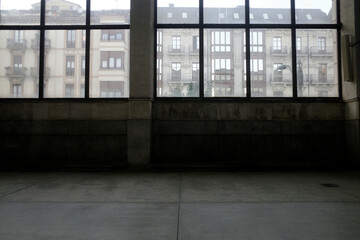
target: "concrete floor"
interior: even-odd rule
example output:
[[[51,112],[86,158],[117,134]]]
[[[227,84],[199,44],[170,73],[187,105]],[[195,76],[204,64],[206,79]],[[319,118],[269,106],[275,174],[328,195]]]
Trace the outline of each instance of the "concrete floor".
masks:
[[[0,172],[0,240],[56,240],[95,240],[177,240],[280,240],[284,239],[295,240],[360,240],[360,172],[202,172],[180,173],[86,173],[64,172],[49,173],[31,172]],[[326,187],[321,184],[336,184],[338,187]]]

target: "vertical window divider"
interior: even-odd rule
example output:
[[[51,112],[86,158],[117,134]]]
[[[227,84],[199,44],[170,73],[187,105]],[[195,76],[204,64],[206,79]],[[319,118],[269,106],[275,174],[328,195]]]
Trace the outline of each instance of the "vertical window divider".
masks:
[[[337,81],[338,87],[338,94],[341,99],[342,99],[342,66],[341,58],[342,59],[341,53],[342,55],[341,48],[341,27],[340,8],[340,0],[337,0],[336,3],[336,15],[337,19],[336,23],[338,27],[337,28],[337,43],[338,69],[338,83]]]
[[[249,0],[245,0],[245,21],[246,29],[245,27],[246,35],[246,60],[246,98],[249,100],[251,97],[251,72],[250,74],[251,68],[251,62],[250,43],[250,18],[250,11]]]
[[[38,91],[39,93],[38,98],[43,100],[44,96],[44,86],[45,60],[45,8],[46,0],[41,0],[40,5],[41,5],[40,12],[41,10],[40,17],[40,40],[39,57],[38,62],[39,60],[39,82]]]
[[[291,36],[292,48],[292,67],[293,87],[293,98],[298,98],[298,90],[297,71],[297,61],[296,42],[296,17],[295,0],[291,0],[291,32],[292,38]]]
[[[199,88],[200,93],[199,96],[201,99],[204,99],[204,81],[205,83],[204,74],[204,29],[204,11],[203,7],[204,7],[203,1],[205,0],[199,0],[199,25],[200,23],[199,30],[199,37],[200,41],[199,52],[200,74],[199,79],[200,79]]]
[[[91,33],[90,29],[91,17],[91,0],[87,0],[86,19],[86,33],[85,60],[85,99],[89,99],[90,95],[90,37]]]
[[[155,44],[154,51],[154,95],[156,99],[158,96],[158,82],[157,75],[158,77],[157,68],[157,58],[158,60],[157,51],[158,48],[157,43],[158,28],[157,25],[157,13],[158,15],[157,8],[157,0],[154,0],[154,24],[155,28],[154,38],[154,46]],[[129,95],[131,92],[132,91],[129,91]],[[130,95],[129,98],[131,97]]]

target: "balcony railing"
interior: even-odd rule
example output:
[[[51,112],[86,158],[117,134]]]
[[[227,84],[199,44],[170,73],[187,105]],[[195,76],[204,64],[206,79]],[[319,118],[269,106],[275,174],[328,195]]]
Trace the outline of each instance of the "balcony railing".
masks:
[[[334,48],[331,46],[326,47],[314,46],[316,47],[311,47],[310,50],[310,54],[313,56],[333,56],[334,52]]]
[[[5,67],[6,71],[6,76],[9,78],[25,78],[26,76],[26,74],[27,68],[23,67],[19,68],[7,67]]]
[[[21,51],[25,51],[27,47],[27,40],[24,39],[20,41],[15,41],[15,39],[7,39],[7,49],[8,47],[11,51],[15,51],[17,50]]]
[[[297,55],[305,55],[309,54],[309,48],[307,47],[300,47],[302,48],[298,48],[296,49]]]
[[[167,76],[167,82],[168,80],[169,84],[171,83],[182,83],[187,84],[200,81],[199,80],[199,76],[196,74],[180,74],[182,75],[168,73]]]
[[[280,56],[287,55],[288,53],[288,48],[287,46],[283,46],[280,48],[274,48],[274,46],[271,46],[270,49],[270,54],[276,56]]]
[[[184,55],[185,53],[185,49],[184,45],[182,45],[178,48],[174,48],[174,46],[173,45],[169,45],[168,48],[168,54],[175,55]]]
[[[199,49],[192,47],[194,46],[189,46],[189,54],[192,55],[199,55]]]
[[[37,67],[31,67],[30,70],[30,76],[33,78],[38,79],[39,77],[39,68]],[[46,67],[44,70],[44,79],[47,80],[49,79],[50,75],[50,67]]]
[[[270,82],[275,84],[280,83],[291,84],[292,82],[292,75],[290,74],[285,74],[279,75],[275,74],[271,74],[270,77]]]
[[[32,39],[31,42],[31,48],[37,50],[39,49],[40,45],[40,39],[38,38],[34,38],[36,39]],[[51,40],[49,39],[45,39],[45,49],[49,49],[51,46]]]

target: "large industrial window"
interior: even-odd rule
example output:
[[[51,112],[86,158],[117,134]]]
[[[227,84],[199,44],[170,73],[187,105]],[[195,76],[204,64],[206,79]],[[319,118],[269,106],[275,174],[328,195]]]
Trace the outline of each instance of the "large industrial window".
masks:
[[[0,98],[87,98],[127,98],[129,94],[129,78],[130,0],[15,0],[0,0]]]
[[[271,98],[339,98],[341,90],[339,83],[340,76],[339,59],[339,3],[335,0],[280,0],[276,1],[256,0],[156,0],[156,21],[155,25],[157,49],[156,60],[156,91],[157,97],[168,97],[230,98],[232,97],[248,99]],[[186,12],[186,19],[182,16]]]

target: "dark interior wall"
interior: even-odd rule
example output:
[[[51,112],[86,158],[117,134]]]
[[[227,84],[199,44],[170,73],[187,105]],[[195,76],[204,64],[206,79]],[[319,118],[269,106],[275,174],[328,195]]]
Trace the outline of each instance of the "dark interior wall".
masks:
[[[0,141],[1,163],[1,168],[36,168],[79,167],[83,168],[100,167],[120,167],[126,165],[127,155],[127,132],[128,104],[123,102],[117,103],[108,102],[104,103],[73,103],[68,102],[46,103],[41,102],[25,103],[10,102],[8,103],[0,103]]]
[[[340,103],[216,103],[172,102],[154,102],[153,129],[153,165],[164,167],[174,166],[185,167],[204,166],[208,167],[215,166],[231,167],[235,166],[244,167],[281,167],[338,166],[349,164],[346,160],[346,144],[343,118],[344,114],[344,105]]]
[[[181,101],[154,101],[152,108],[152,144],[151,165],[155,167],[222,167],[235,166],[296,167],[341,165],[346,163],[346,150],[344,123],[344,104],[339,102],[323,103],[259,103]],[[128,159],[128,134],[132,134],[128,127],[129,119],[129,102],[30,102],[26,103],[16,102],[0,103],[0,137],[1,167],[30,168],[111,168],[126,167]],[[140,138],[145,142],[137,144],[148,144],[146,138]]]

